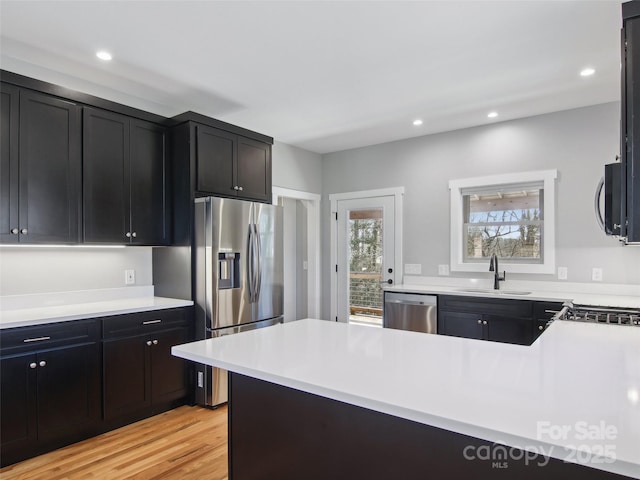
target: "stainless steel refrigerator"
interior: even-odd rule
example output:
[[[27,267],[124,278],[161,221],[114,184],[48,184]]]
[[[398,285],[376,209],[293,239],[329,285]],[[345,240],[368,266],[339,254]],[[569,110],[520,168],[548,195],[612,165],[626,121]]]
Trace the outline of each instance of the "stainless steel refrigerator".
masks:
[[[199,339],[213,338],[281,323],[283,319],[283,252],[282,207],[232,199],[206,197],[195,200],[195,245],[194,283],[196,321],[196,334]],[[227,401],[227,371],[197,364],[196,403],[207,406],[215,406]]]

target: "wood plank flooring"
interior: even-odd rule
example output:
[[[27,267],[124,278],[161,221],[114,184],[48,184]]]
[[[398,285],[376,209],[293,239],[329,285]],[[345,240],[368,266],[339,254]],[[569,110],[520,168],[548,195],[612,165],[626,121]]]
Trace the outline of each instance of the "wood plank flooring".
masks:
[[[81,479],[120,480],[133,479],[137,480],[166,479],[195,480],[227,480],[227,406],[212,411],[201,407],[185,406],[43,455],[0,469],[0,480],[77,480]]]

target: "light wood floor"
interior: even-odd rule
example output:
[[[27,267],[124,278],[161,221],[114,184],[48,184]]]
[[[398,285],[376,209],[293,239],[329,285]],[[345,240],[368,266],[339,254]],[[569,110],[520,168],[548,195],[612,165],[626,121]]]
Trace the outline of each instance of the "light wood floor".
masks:
[[[79,443],[0,469],[0,480],[42,480],[111,479],[116,480],[134,479],[227,480],[227,406],[212,411],[201,407],[184,406],[179,408]]]

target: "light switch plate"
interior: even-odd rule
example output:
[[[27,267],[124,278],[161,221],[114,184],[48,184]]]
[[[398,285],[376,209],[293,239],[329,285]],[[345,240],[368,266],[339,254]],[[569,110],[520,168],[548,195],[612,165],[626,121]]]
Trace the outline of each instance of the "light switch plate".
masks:
[[[421,264],[405,264],[404,267],[404,273],[408,275],[420,275],[421,273]]]
[[[592,281],[602,281],[603,279],[603,270],[602,268],[594,267],[592,270]]]
[[[559,280],[567,280],[568,276],[568,268],[566,267],[558,267],[557,272],[557,276]]]
[[[438,266],[438,275],[443,276],[448,276],[450,272],[449,267],[449,265],[443,264],[439,265]]]

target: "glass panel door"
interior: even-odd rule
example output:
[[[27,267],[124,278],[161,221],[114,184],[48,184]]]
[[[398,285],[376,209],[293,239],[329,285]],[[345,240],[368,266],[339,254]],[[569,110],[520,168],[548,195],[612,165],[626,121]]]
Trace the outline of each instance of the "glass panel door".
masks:
[[[377,327],[382,327],[383,285],[390,281],[394,283],[394,197],[387,196],[338,201],[338,321]]]

